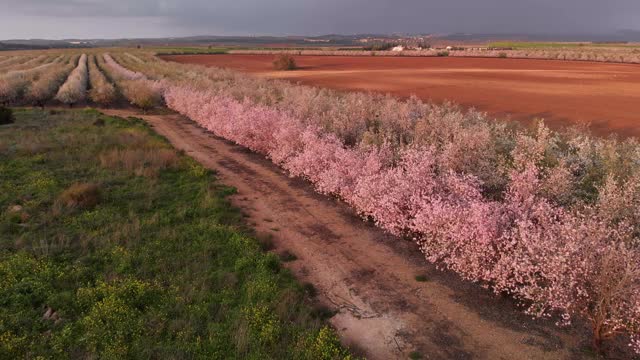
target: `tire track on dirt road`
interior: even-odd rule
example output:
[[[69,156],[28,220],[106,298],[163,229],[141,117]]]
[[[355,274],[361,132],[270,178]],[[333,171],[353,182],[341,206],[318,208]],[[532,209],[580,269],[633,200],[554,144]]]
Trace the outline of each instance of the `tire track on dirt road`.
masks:
[[[300,280],[312,283],[318,291],[318,300],[339,311],[330,321],[337,330],[346,344],[362,351],[369,359],[384,359],[407,358],[411,352],[416,351],[427,359],[562,359],[574,357],[578,337],[545,321],[533,321],[519,311],[510,300],[497,297],[476,285],[461,280],[451,273],[438,271],[424,260],[415,244],[393,237],[362,221],[345,205],[335,200],[315,194],[310,185],[301,180],[290,178],[265,158],[207,132],[191,121],[178,115],[141,115],[132,110],[102,110],[105,114],[123,117],[135,116],[146,121],[177,148],[216,172],[222,183],[238,188],[238,194],[232,197],[232,202],[250,216],[249,221],[259,233],[272,233],[278,251],[288,250],[297,256],[298,260],[286,264]],[[427,275],[427,282],[418,282],[414,277],[419,274]]]

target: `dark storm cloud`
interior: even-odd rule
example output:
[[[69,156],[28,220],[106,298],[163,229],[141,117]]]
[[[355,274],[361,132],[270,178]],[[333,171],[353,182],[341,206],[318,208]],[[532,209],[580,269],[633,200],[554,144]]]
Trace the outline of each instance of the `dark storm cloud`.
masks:
[[[140,0],[136,1],[114,0],[108,1],[86,0],[0,0],[0,39],[22,34],[37,37],[91,36],[103,34],[126,36],[156,36],[202,34],[300,34],[417,32],[532,33],[587,33],[610,32],[621,29],[638,28],[640,21],[640,0],[366,0],[225,0]]]

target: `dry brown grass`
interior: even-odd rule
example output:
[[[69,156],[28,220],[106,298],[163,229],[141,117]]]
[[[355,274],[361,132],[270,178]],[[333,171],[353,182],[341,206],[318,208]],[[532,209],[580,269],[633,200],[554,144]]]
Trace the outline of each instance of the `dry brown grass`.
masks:
[[[94,183],[77,183],[72,185],[60,194],[56,201],[56,208],[60,209],[64,208],[73,209],[89,209],[95,207],[100,202],[101,196],[101,190],[99,185]]]
[[[297,69],[297,65],[295,59],[290,55],[286,54],[282,54],[277,56],[273,63],[273,65],[275,70],[286,71],[296,70]]]
[[[124,131],[114,135],[114,145],[117,144],[127,148],[143,148],[152,147],[153,145],[150,138],[146,133],[138,131]]]
[[[15,148],[28,154],[41,154],[45,153],[49,151],[55,147],[51,140],[46,134],[38,133],[27,133],[23,135],[15,138]]]
[[[138,176],[152,177],[157,175],[161,170],[175,167],[178,163],[178,157],[175,151],[170,149],[113,149],[100,155],[100,162],[103,167],[128,171]]]

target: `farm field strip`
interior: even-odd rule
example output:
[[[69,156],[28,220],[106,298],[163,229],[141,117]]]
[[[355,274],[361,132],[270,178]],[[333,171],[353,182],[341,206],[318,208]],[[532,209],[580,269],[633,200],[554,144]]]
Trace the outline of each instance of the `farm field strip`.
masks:
[[[65,63],[63,57],[60,62],[49,68],[39,76],[37,80],[33,81],[26,91],[24,98],[26,101],[36,106],[44,106],[49,101],[53,99],[62,85],[66,80],[73,69],[76,67],[74,59],[72,59]]]
[[[0,61],[0,71],[1,71],[5,68],[13,65],[18,63],[22,61],[26,61],[25,57],[21,56],[12,56]]]
[[[34,105],[43,105],[43,99],[47,97],[48,92],[52,86],[56,85],[56,78],[50,75],[69,58],[69,63],[76,63],[80,56],[58,56],[50,62],[28,69],[11,71],[5,74],[0,74],[0,104],[23,104],[28,103]]]
[[[28,76],[39,72],[49,67],[58,63],[57,59],[43,63],[35,64],[31,64],[10,69],[5,73],[0,75],[0,77],[6,77],[21,76],[23,75]]]
[[[21,63],[14,64],[3,68],[1,72],[7,72],[19,70],[26,70],[37,66],[47,62],[51,59],[49,56],[42,55],[40,56],[34,57],[25,62]]]
[[[56,99],[66,104],[72,105],[79,102],[83,102],[86,98],[89,79],[87,58],[87,54],[82,54],[79,59],[77,67],[71,72],[68,78],[60,88],[56,96]]]
[[[129,70],[109,57],[112,70],[152,88],[160,88],[168,106],[216,134],[265,155],[292,175],[309,179],[320,193],[335,195],[354,207],[363,216],[394,235],[411,237],[418,242],[427,259],[457,272],[466,279],[486,283],[498,293],[508,293],[528,305],[528,314],[542,317],[562,314],[565,321],[574,318],[593,321],[595,346],[624,330],[637,350],[640,315],[633,312],[639,307],[640,254],[635,246],[640,222],[633,214],[640,196],[637,140],[596,139],[577,132],[555,133],[540,124],[534,131],[508,127],[474,112],[463,112],[453,106],[427,105],[415,99],[402,101],[382,96],[334,92],[248,77],[228,71],[154,62],[144,64],[117,57]],[[616,163],[593,178],[588,164]],[[616,284],[616,292],[607,292],[595,284]],[[145,80],[141,72],[158,81]]]
[[[162,95],[159,88],[149,83],[145,75],[139,72],[129,70],[123,67],[108,54],[103,54],[104,67],[109,75],[114,81],[120,93],[132,104],[144,110],[148,110],[162,104]]]
[[[7,66],[0,70],[0,74],[3,73],[12,73],[10,72],[29,70],[46,64],[60,62],[64,55],[42,55],[40,56],[27,58],[27,61],[15,63],[11,65]]]
[[[88,61],[89,65],[89,73],[91,89],[89,95],[90,99],[95,103],[104,106],[108,106],[116,102],[117,96],[116,90],[114,86],[99,67],[98,64],[98,60],[96,55],[91,55]]]
[[[229,50],[224,53],[239,55],[276,55],[285,54],[301,56],[315,56],[380,57],[445,57],[468,58],[502,58],[548,60],[579,61],[587,61],[596,62],[640,64],[640,49],[636,47],[620,48],[597,48],[577,49],[572,48],[558,49],[522,49],[508,50],[476,49],[472,48],[463,50],[429,49],[420,50],[390,51],[344,50],[252,50]]]
[[[30,56],[30,60],[10,66],[5,73],[0,72],[0,104],[45,106],[49,104],[63,104],[71,106],[78,103],[86,104],[89,100],[93,103],[103,106],[112,106],[118,101],[118,93],[111,81],[98,66],[102,56],[92,53],[80,55],[68,52],[63,54],[54,54],[38,56]]]

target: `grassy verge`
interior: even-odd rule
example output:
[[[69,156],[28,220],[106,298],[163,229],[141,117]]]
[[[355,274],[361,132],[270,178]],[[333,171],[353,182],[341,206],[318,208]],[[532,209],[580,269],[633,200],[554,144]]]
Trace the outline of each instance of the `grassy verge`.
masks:
[[[137,358],[206,359],[253,358],[337,359],[350,357],[332,330],[324,324],[320,310],[314,310],[307,291],[283,268],[275,255],[262,252],[258,243],[243,224],[241,215],[225,198],[235,190],[217,182],[213,174],[192,160],[178,153],[140,121],[107,117],[93,111],[69,111],[53,113],[34,110],[17,111],[15,124],[0,126],[0,358]]]

